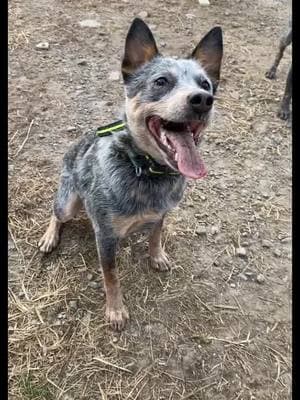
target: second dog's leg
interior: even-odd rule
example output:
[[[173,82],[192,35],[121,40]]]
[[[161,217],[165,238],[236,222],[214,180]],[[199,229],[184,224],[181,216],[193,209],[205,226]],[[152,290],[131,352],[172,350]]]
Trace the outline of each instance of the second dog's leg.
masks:
[[[292,66],[291,66],[288,73],[286,83],[285,91],[282,100],[280,108],[278,112],[278,117],[284,120],[287,120],[290,116],[290,104],[292,96]]]
[[[275,79],[276,77],[276,72],[279,64],[283,56],[284,52],[286,48],[292,41],[292,30],[290,29],[287,34],[282,37],[280,41],[279,49],[272,66],[265,74],[267,78],[271,79]]]
[[[149,237],[149,249],[151,266],[155,269],[161,271],[165,271],[170,269],[170,262],[167,256],[162,247],[161,242],[161,235],[163,223],[164,218],[162,218],[154,227]]]

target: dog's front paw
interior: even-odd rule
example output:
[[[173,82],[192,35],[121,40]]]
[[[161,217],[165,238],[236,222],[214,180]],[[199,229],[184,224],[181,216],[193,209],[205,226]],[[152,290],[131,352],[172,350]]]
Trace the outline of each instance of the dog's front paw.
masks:
[[[280,108],[277,114],[278,117],[283,120],[288,120],[290,118],[290,114],[291,114],[289,109],[285,108]]]
[[[122,303],[120,306],[111,306],[107,305],[106,307],[106,311],[105,315],[111,326],[114,330],[120,331],[125,328],[126,323],[129,318],[129,316],[128,312],[126,308]]]
[[[274,80],[276,77],[276,70],[272,68],[266,72],[265,75],[268,79]]]
[[[41,252],[48,253],[52,251],[57,245],[59,240],[59,234],[57,231],[48,229],[41,239],[40,240],[38,244],[39,249]]]
[[[161,251],[158,255],[154,256],[151,256],[150,259],[151,267],[157,271],[166,271],[170,270],[171,266],[171,263],[168,257],[164,251]]]

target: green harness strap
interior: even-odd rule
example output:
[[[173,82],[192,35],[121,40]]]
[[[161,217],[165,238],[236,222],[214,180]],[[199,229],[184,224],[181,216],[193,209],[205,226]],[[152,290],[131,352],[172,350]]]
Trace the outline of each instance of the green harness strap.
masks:
[[[109,136],[115,132],[123,131],[126,125],[122,120],[120,120],[116,121],[116,122],[100,127],[96,130],[96,136],[101,137]],[[157,175],[179,175],[179,173],[170,171],[161,170],[157,170],[153,168],[156,163],[155,162],[150,156],[146,155],[145,154],[145,159],[149,162],[148,171],[150,174]],[[141,168],[137,166],[135,162],[134,161],[134,166],[136,167],[136,173],[139,177],[141,174]],[[140,171],[139,174],[137,171]]]

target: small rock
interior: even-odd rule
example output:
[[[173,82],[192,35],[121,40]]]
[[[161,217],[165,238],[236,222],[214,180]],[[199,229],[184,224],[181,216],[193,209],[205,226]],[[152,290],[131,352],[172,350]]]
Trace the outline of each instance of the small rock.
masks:
[[[155,24],[150,24],[149,27],[151,30],[155,30],[157,27],[157,25]],[[175,58],[174,56],[173,58]]]
[[[270,196],[270,194],[269,193],[264,191],[264,192],[261,193],[264,198],[268,199]]]
[[[48,42],[44,41],[46,42],[41,42],[36,45],[35,48],[38,50],[48,50],[50,46],[49,43],[50,42]]]
[[[118,337],[114,336],[112,339],[113,344],[114,343],[117,343],[119,339]]]
[[[262,243],[262,247],[269,248],[273,245],[272,244],[271,242],[267,240],[263,240]]]
[[[120,77],[120,72],[118,71],[113,71],[109,74],[108,78],[109,80],[114,81],[119,81]]]
[[[245,275],[249,277],[252,277],[254,274],[254,272],[248,271],[244,273],[246,274]]]
[[[200,5],[205,5],[206,6],[210,5],[209,0],[198,0],[198,1]]]
[[[211,234],[214,235],[218,234],[220,230],[218,226],[212,226],[211,229]]]
[[[200,199],[203,201],[207,200],[206,199],[206,197],[204,196],[200,196]]]
[[[58,314],[57,317],[59,319],[65,319],[66,317],[66,313],[64,312],[62,312]]]
[[[281,241],[283,243],[289,243],[291,239],[289,238],[291,237],[284,237],[286,238],[282,238]]]
[[[224,16],[229,16],[230,14],[230,13],[227,9],[224,14],[226,15]]]
[[[144,19],[148,17],[149,17],[149,13],[146,11],[142,11],[137,15],[141,18]]]
[[[89,273],[87,274],[87,278],[90,282],[93,278],[93,274]]]
[[[92,281],[88,283],[88,286],[94,289],[96,289],[100,287],[100,283],[98,282]]]
[[[242,247],[238,247],[237,249],[236,247],[236,254],[237,256],[242,258],[245,257],[246,257],[246,249]]]
[[[218,260],[216,260],[212,263],[216,266],[219,266],[219,264]]]
[[[76,131],[76,127],[74,126],[70,126],[68,127],[67,128],[67,132],[71,132]]]
[[[278,249],[274,249],[273,254],[277,257],[281,257],[281,251]]]
[[[15,246],[13,241],[9,239],[8,242],[8,249],[9,251],[15,249]]]
[[[205,236],[207,234],[206,227],[204,226],[199,227],[196,231],[196,234],[199,236]]]
[[[231,283],[230,286],[230,287],[235,288],[236,288],[236,284],[235,283]]]
[[[265,282],[265,278],[263,274],[258,274],[256,279],[258,283],[262,284],[263,283]]]
[[[101,26],[101,23],[95,20],[89,19],[85,19],[87,20],[83,20],[79,22],[79,25],[82,27],[96,28]]]
[[[196,17],[195,16],[194,14],[188,14],[190,13],[186,14],[186,18],[188,19],[192,19]]]
[[[245,274],[241,273],[237,275],[239,276],[238,277],[245,281],[249,280],[248,279],[248,278]]]
[[[160,43],[160,47],[162,47],[162,48],[166,47],[166,43],[162,41]]]
[[[84,59],[77,61],[77,64],[81,66],[83,66],[87,65],[87,61]]]
[[[69,307],[74,310],[76,310],[78,308],[78,304],[77,300],[71,300],[69,303]]]
[[[249,246],[249,242],[245,241],[241,243],[242,245],[242,247],[248,247]]]

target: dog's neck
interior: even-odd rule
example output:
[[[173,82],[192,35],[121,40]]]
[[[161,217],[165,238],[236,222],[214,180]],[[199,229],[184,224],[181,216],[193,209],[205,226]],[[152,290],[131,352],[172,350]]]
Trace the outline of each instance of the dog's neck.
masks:
[[[136,175],[139,176],[143,174],[154,176],[179,176],[180,174],[175,171],[168,166],[161,164],[155,160],[148,154],[139,148],[134,139],[126,123],[126,115],[124,115],[123,120],[125,124],[124,130],[120,133],[119,133],[115,142],[117,148],[119,153],[125,155],[130,161],[134,166],[136,171]]]

